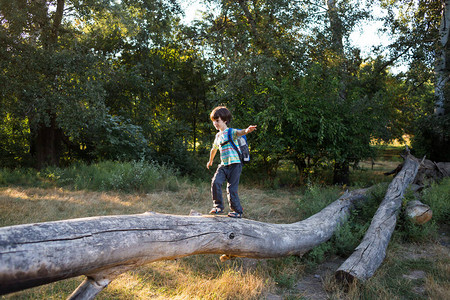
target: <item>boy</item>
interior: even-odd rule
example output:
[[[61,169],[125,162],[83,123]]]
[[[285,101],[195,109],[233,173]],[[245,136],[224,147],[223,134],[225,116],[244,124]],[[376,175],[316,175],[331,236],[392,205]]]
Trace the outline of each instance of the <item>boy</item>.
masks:
[[[243,130],[228,128],[229,123],[232,117],[230,112],[225,106],[218,106],[209,114],[214,126],[219,131],[216,135],[212,148],[210,152],[210,157],[206,167],[208,168],[213,165],[214,157],[219,149],[220,153],[221,162],[218,167],[215,174],[212,179],[211,187],[211,191],[214,207],[209,214],[220,214],[224,212],[224,206],[222,196],[222,185],[225,180],[227,181],[227,195],[229,204],[231,211],[227,216],[235,218],[241,218],[243,213],[238,194],[238,188],[239,180],[242,169],[242,164],[240,160],[239,155],[228,139],[228,131],[231,131],[231,136],[235,144],[238,145],[236,138],[252,132],[256,129],[257,125],[252,125]]]

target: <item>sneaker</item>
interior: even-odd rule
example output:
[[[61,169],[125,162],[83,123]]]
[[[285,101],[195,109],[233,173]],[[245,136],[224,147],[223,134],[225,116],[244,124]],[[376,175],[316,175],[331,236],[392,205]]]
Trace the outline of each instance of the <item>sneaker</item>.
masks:
[[[231,213],[228,213],[228,217],[235,218],[242,218],[242,213],[233,212],[229,212]]]
[[[222,214],[224,213],[223,209],[216,207],[215,207],[208,213],[211,214]]]

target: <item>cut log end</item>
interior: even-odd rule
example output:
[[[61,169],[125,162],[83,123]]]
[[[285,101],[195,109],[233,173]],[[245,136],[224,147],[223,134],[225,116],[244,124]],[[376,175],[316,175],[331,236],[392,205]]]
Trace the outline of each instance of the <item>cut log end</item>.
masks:
[[[417,200],[413,201],[410,201],[407,206],[405,210],[406,214],[413,223],[420,225],[427,223],[432,217],[432,212],[431,208],[427,205]]]
[[[357,283],[358,281],[358,279],[350,273],[343,270],[339,270],[335,272],[335,277],[336,281],[342,285],[342,286],[347,287],[351,286]]]

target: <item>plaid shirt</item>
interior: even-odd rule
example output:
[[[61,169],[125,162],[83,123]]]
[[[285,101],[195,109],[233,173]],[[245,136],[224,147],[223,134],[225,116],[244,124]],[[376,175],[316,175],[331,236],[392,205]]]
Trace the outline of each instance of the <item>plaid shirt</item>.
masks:
[[[222,132],[219,131],[216,135],[213,145],[213,149],[217,149],[220,150],[221,165],[229,165],[237,163],[241,163],[238,153],[234,149],[230,142],[226,143],[228,140],[228,131],[232,129],[231,135],[234,142],[237,146],[237,140],[236,129],[228,128]]]

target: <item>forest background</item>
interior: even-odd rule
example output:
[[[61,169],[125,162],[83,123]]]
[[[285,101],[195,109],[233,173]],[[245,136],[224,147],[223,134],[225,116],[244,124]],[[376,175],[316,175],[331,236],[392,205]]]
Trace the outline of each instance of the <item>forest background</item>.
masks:
[[[347,1],[282,0],[264,1],[205,1],[206,11],[202,17],[187,25],[181,21],[182,10],[179,2],[157,0],[121,1],[95,0],[12,1],[0,0],[0,167],[27,167],[68,166],[76,162],[90,163],[104,161],[149,161],[171,165],[185,175],[204,177],[204,163],[215,133],[208,114],[216,105],[225,105],[231,109],[234,119],[231,126],[239,128],[258,123],[259,132],[249,138],[252,157],[249,173],[272,177],[282,160],[292,162],[300,175],[300,182],[319,170],[333,170],[332,183],[349,184],[349,169],[363,160],[376,159],[376,144],[411,137],[413,153],[438,161],[450,160],[445,148],[449,140],[448,85],[439,78],[448,78],[448,66],[444,63],[448,52],[446,17],[448,9],[444,1]],[[349,36],[358,25],[373,18],[371,12],[375,5],[383,10],[383,30],[391,42],[387,47],[375,46],[367,56],[349,42]],[[401,62],[406,71],[394,74],[391,69]]]
[[[209,181],[213,173],[205,168],[215,131],[209,118],[210,110],[219,105],[226,105],[233,113],[232,127],[242,128],[256,123],[259,130],[248,136],[252,161],[244,168],[240,195],[247,218],[261,222],[290,223],[307,218],[338,198],[344,189],[371,185],[392,180],[381,173],[394,169],[399,163],[384,146],[394,141],[408,142],[414,155],[437,161],[450,161],[448,36],[450,20],[448,1],[434,0],[338,0],[202,1],[206,13],[189,23],[183,22],[183,8],[190,1],[161,0],[0,0],[0,227],[91,216],[140,213],[147,211],[185,215],[192,209],[207,213],[210,208]],[[171,262],[160,262],[123,275],[101,294],[104,299],[192,298],[209,299],[260,299],[269,292],[291,299],[303,299],[305,292],[296,290],[301,280],[313,278],[305,283],[314,295],[325,291],[339,298],[342,292],[329,276],[318,280],[315,265],[336,256],[348,257],[359,243],[385,193],[386,184],[381,184],[370,198],[369,204],[360,207],[329,241],[314,249],[303,258],[289,257],[258,262],[242,260],[221,264],[218,258],[198,255]],[[385,262],[369,284],[350,293],[349,299],[446,299],[450,285],[448,247],[448,232],[450,183],[449,179],[424,191],[422,200],[433,209],[433,220],[424,226],[412,225],[402,213]],[[38,298],[52,299],[70,294],[84,278],[75,278],[11,295],[11,299]],[[362,51],[351,39],[351,33],[372,21],[382,22],[382,33],[390,43],[375,40],[371,51]],[[416,270],[426,271],[426,277],[412,281],[404,276]],[[417,197],[407,191],[404,203]],[[374,8],[381,10],[380,17],[373,17]]]

